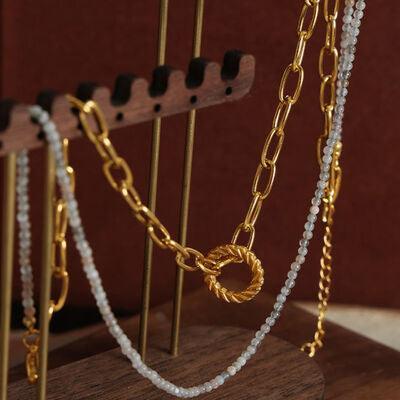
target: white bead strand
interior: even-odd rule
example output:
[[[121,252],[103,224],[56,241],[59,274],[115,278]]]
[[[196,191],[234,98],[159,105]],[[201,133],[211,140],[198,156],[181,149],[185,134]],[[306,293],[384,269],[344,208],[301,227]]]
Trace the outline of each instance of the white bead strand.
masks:
[[[69,219],[77,249],[81,255],[82,263],[98,307],[103,318],[111,334],[119,344],[122,352],[130,360],[133,367],[140,374],[151,381],[155,386],[168,393],[181,398],[192,398],[216,389],[242,369],[255,353],[266,336],[279,318],[287,298],[294,286],[299,273],[307,255],[309,242],[312,238],[315,222],[320,211],[319,207],[329,176],[333,150],[341,135],[345,101],[348,91],[348,81],[354,60],[355,46],[365,6],[365,0],[359,0],[354,7],[354,1],[346,0],[346,4],[341,42],[341,56],[338,75],[336,104],[332,128],[323,151],[325,155],[321,167],[321,172],[312,201],[310,210],[295,261],[291,265],[285,283],[277,297],[272,311],[249,344],[239,357],[224,371],[213,379],[201,385],[189,388],[179,387],[161,377],[158,373],[147,366],[133,347],[131,342],[120,327],[111,309],[98,272],[94,263],[92,250],[87,240],[81,221],[77,202],[74,195],[70,189],[69,178],[66,172],[61,146],[60,136],[53,122],[49,121],[49,115],[39,107],[35,106],[31,110],[32,116],[41,124],[47,140],[55,153],[57,179],[68,208]],[[30,243],[20,241],[20,248]],[[30,237],[28,233],[24,238]]]
[[[25,321],[32,321],[35,317],[36,311],[34,306],[33,289],[33,275],[31,263],[31,224],[29,216],[29,208],[30,210],[28,189],[29,183],[29,159],[26,150],[19,152],[17,159],[17,185],[16,189],[17,195],[17,215],[16,217],[19,230],[18,234],[19,238],[19,247],[18,251],[22,290],[21,294],[24,313]]]

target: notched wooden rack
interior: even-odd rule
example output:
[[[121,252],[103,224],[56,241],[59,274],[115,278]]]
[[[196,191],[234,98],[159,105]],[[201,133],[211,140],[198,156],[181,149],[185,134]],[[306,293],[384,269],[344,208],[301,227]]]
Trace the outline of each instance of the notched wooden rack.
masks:
[[[76,93],[77,97],[84,101],[92,99],[98,103],[104,114],[111,130],[128,126],[157,118],[185,112],[239,99],[249,92],[254,80],[255,70],[255,60],[253,56],[245,54],[237,50],[226,52],[222,65],[202,58],[193,58],[189,64],[188,73],[165,66],[157,67],[153,72],[153,78],[151,83],[132,74],[124,74],[117,77],[113,93],[107,88],[91,83],[81,83]],[[33,149],[43,145],[37,125],[31,122],[28,106],[15,103],[11,100],[5,100],[0,103],[0,156],[23,149]],[[63,137],[72,138],[81,136],[76,117],[64,95],[49,90],[40,94],[37,99],[37,103],[50,112]]]

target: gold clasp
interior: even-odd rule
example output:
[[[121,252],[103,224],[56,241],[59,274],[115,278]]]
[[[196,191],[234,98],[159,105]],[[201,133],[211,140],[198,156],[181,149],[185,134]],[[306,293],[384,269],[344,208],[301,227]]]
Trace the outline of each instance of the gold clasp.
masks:
[[[38,373],[39,358],[38,357],[38,349],[34,350],[36,351],[29,351],[26,356],[25,363],[26,370],[28,381],[28,382],[32,384],[36,383],[37,380],[39,376]]]
[[[333,158],[330,176],[329,186],[327,190],[329,190],[329,200],[331,204],[335,203],[340,191],[342,175],[342,171],[339,162],[340,157],[342,148],[341,142],[338,142],[335,147],[332,157]]]
[[[38,371],[39,361],[38,357],[39,341],[39,331],[33,328],[32,328],[25,332],[22,337],[22,341],[27,350],[25,361],[26,372],[27,374],[28,382],[32,384],[36,382],[38,378]]]
[[[314,356],[316,352],[316,347],[314,343],[306,343],[301,347],[301,351],[302,351],[307,354],[310,358],[314,357]]]

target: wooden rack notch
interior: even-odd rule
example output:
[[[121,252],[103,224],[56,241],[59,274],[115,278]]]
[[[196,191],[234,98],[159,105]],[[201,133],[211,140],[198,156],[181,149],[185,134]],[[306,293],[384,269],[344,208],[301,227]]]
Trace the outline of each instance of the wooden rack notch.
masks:
[[[79,85],[76,96],[84,101],[92,99],[98,103],[104,114],[111,130],[128,126],[157,118],[185,112],[239,99],[249,92],[254,80],[255,70],[255,60],[253,56],[245,54],[237,50],[232,50],[225,54],[222,68],[218,63],[208,61],[203,58],[194,58],[190,63],[187,76],[184,72],[165,66],[157,67],[153,73],[153,79],[151,83],[132,74],[118,75],[112,95],[108,88],[91,83],[84,83]],[[28,106],[16,103],[10,100],[5,100],[0,103],[0,157],[17,150],[38,148],[43,145],[37,126],[31,120]],[[70,139],[81,136],[76,117],[64,95],[57,94],[53,91],[45,91],[38,96],[37,103],[50,112],[62,136]]]

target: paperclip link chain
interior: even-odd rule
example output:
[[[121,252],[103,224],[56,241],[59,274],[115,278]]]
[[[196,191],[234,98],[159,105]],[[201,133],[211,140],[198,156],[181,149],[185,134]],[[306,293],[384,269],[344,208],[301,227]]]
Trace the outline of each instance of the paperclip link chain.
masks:
[[[320,94],[320,104],[321,110],[324,116],[324,129],[323,134],[319,137],[317,145],[317,157],[320,167],[322,164],[322,159],[323,155],[322,148],[332,128],[333,114],[335,105],[336,83],[338,72],[338,51],[336,47],[336,39],[337,29],[336,25],[340,2],[339,0],[333,0],[333,5],[331,6],[332,1],[328,0],[324,0],[324,17],[326,24],[326,32],[325,43],[320,52],[319,59],[319,74],[321,79]],[[331,67],[331,71],[326,71],[326,64],[330,61]]]
[[[117,152],[109,138],[109,131],[105,118],[98,106],[94,101],[83,102],[71,96],[67,96],[71,104],[79,110],[79,117],[83,130],[95,146],[103,161],[103,172],[112,188],[119,192],[133,212],[138,221],[145,225],[152,240],[162,249],[169,249],[176,253],[176,261],[178,266],[187,271],[201,270],[208,276],[218,276],[222,267],[232,261],[232,259],[218,262],[216,268],[216,261],[205,257],[199,250],[183,246],[173,239],[167,229],[150,209],[144,205],[133,183],[133,172],[126,162]],[[282,148],[284,137],[284,130],[293,105],[297,102],[300,96],[304,79],[304,71],[302,64],[307,42],[313,34],[318,17],[320,0],[305,0],[300,13],[297,29],[298,40],[293,60],[284,70],[279,87],[279,102],[275,112],[271,129],[265,140],[260,162],[253,181],[252,190],[253,197],[244,221],[238,225],[234,232],[231,244],[236,246],[241,232],[250,234],[246,245],[241,247],[251,251],[255,236],[255,224],[259,215],[263,201],[267,198],[272,188],[276,173],[276,165]],[[289,93],[288,86],[292,76],[296,81],[293,91]],[[92,129],[89,117],[93,118],[96,131]],[[265,187],[261,187],[262,181],[266,181]],[[191,257],[195,261],[190,265]]]
[[[339,160],[341,152],[341,142],[338,141],[332,155],[332,161],[329,181],[322,199],[323,207],[323,213],[322,220],[324,224],[324,230],[322,254],[320,261],[320,274],[318,296],[318,310],[317,327],[312,341],[304,344],[301,349],[311,357],[315,355],[317,350],[323,346],[323,339],[325,335],[324,323],[330,295],[332,267],[332,234],[333,216],[335,209],[334,204],[340,190],[341,178],[341,169],[339,164]],[[337,30],[336,25],[340,2],[339,0],[324,0],[324,17],[326,24],[326,30],[325,43],[320,52],[319,61],[319,72],[321,80],[320,95],[320,104],[321,110],[324,116],[324,130],[317,142],[317,157],[319,165],[322,166],[323,159],[326,155],[323,152],[323,147],[332,129],[334,108],[335,108],[336,92],[336,82],[338,75],[339,58],[336,43]],[[331,71],[326,71],[326,64],[328,59],[330,59]]]
[[[59,280],[61,284],[60,293],[57,300],[51,300],[49,306],[49,310],[50,318],[56,312],[60,311],[63,307],[67,297],[69,286],[69,275],[67,269],[67,250],[66,233],[68,225],[68,217],[67,204],[61,195],[54,199],[53,241],[51,246],[52,256],[51,268],[53,279]],[[23,323],[27,329],[22,338],[23,343],[27,350],[25,363],[28,382],[33,384],[37,382],[39,371],[39,361],[38,357],[39,343],[39,330],[35,328],[36,319],[33,313],[26,313]],[[62,145],[63,149],[64,159],[67,166],[66,170],[69,176],[71,184],[71,190],[74,191],[75,183],[75,176],[73,168],[68,163],[68,139],[63,139]],[[30,279],[29,286],[33,288],[33,278],[30,272]],[[33,305],[33,294],[31,291],[29,300]]]
[[[314,31],[318,16],[319,10],[319,0],[305,0],[299,18],[297,29],[298,40],[293,60],[285,69],[279,86],[279,102],[276,108],[272,123],[272,127],[266,137],[261,154],[260,162],[258,166],[253,180],[252,191],[252,199],[245,217],[244,221],[238,225],[233,235],[232,244],[236,244],[241,233],[246,233],[249,237],[246,245],[250,250],[255,240],[255,225],[258,218],[264,201],[269,195],[273,186],[276,175],[277,164],[283,145],[285,134],[285,128],[292,108],[297,102],[300,96],[304,79],[304,70],[302,66],[304,56],[307,42],[311,37]],[[288,83],[291,76],[296,82],[293,92],[289,93],[287,89]],[[261,182],[265,182],[263,188]]]
[[[66,234],[68,226],[68,214],[66,202],[61,195],[54,199],[54,219],[53,240],[51,252],[52,262],[51,261],[52,277],[55,281],[60,281],[61,286],[59,295],[57,301],[51,299],[49,309],[50,316],[55,312],[60,311],[64,305],[68,294],[69,286],[69,275],[67,269],[67,249]],[[64,138],[62,144],[64,159],[66,166],[66,171],[70,179],[71,185],[71,191],[74,192],[75,188],[75,174],[74,170],[69,164],[69,143],[68,139]]]
[[[145,226],[152,240],[162,249],[169,249],[177,254],[176,258],[179,265],[186,270],[192,271],[198,268],[202,269],[205,273],[216,274],[216,271],[209,270],[204,264],[204,256],[197,250],[182,246],[172,238],[170,233],[153,212],[148,207],[144,205],[139,194],[133,184],[133,174],[131,169],[123,158],[120,156],[109,138],[109,129],[103,114],[98,105],[93,101],[89,101],[85,103],[71,96],[67,96],[72,105],[80,111],[79,117],[83,130],[94,145],[103,162],[103,172],[110,186],[120,194],[132,211],[137,220]],[[196,260],[196,267],[191,267],[183,262],[193,256]],[[93,131],[88,117],[92,117],[98,131]]]

